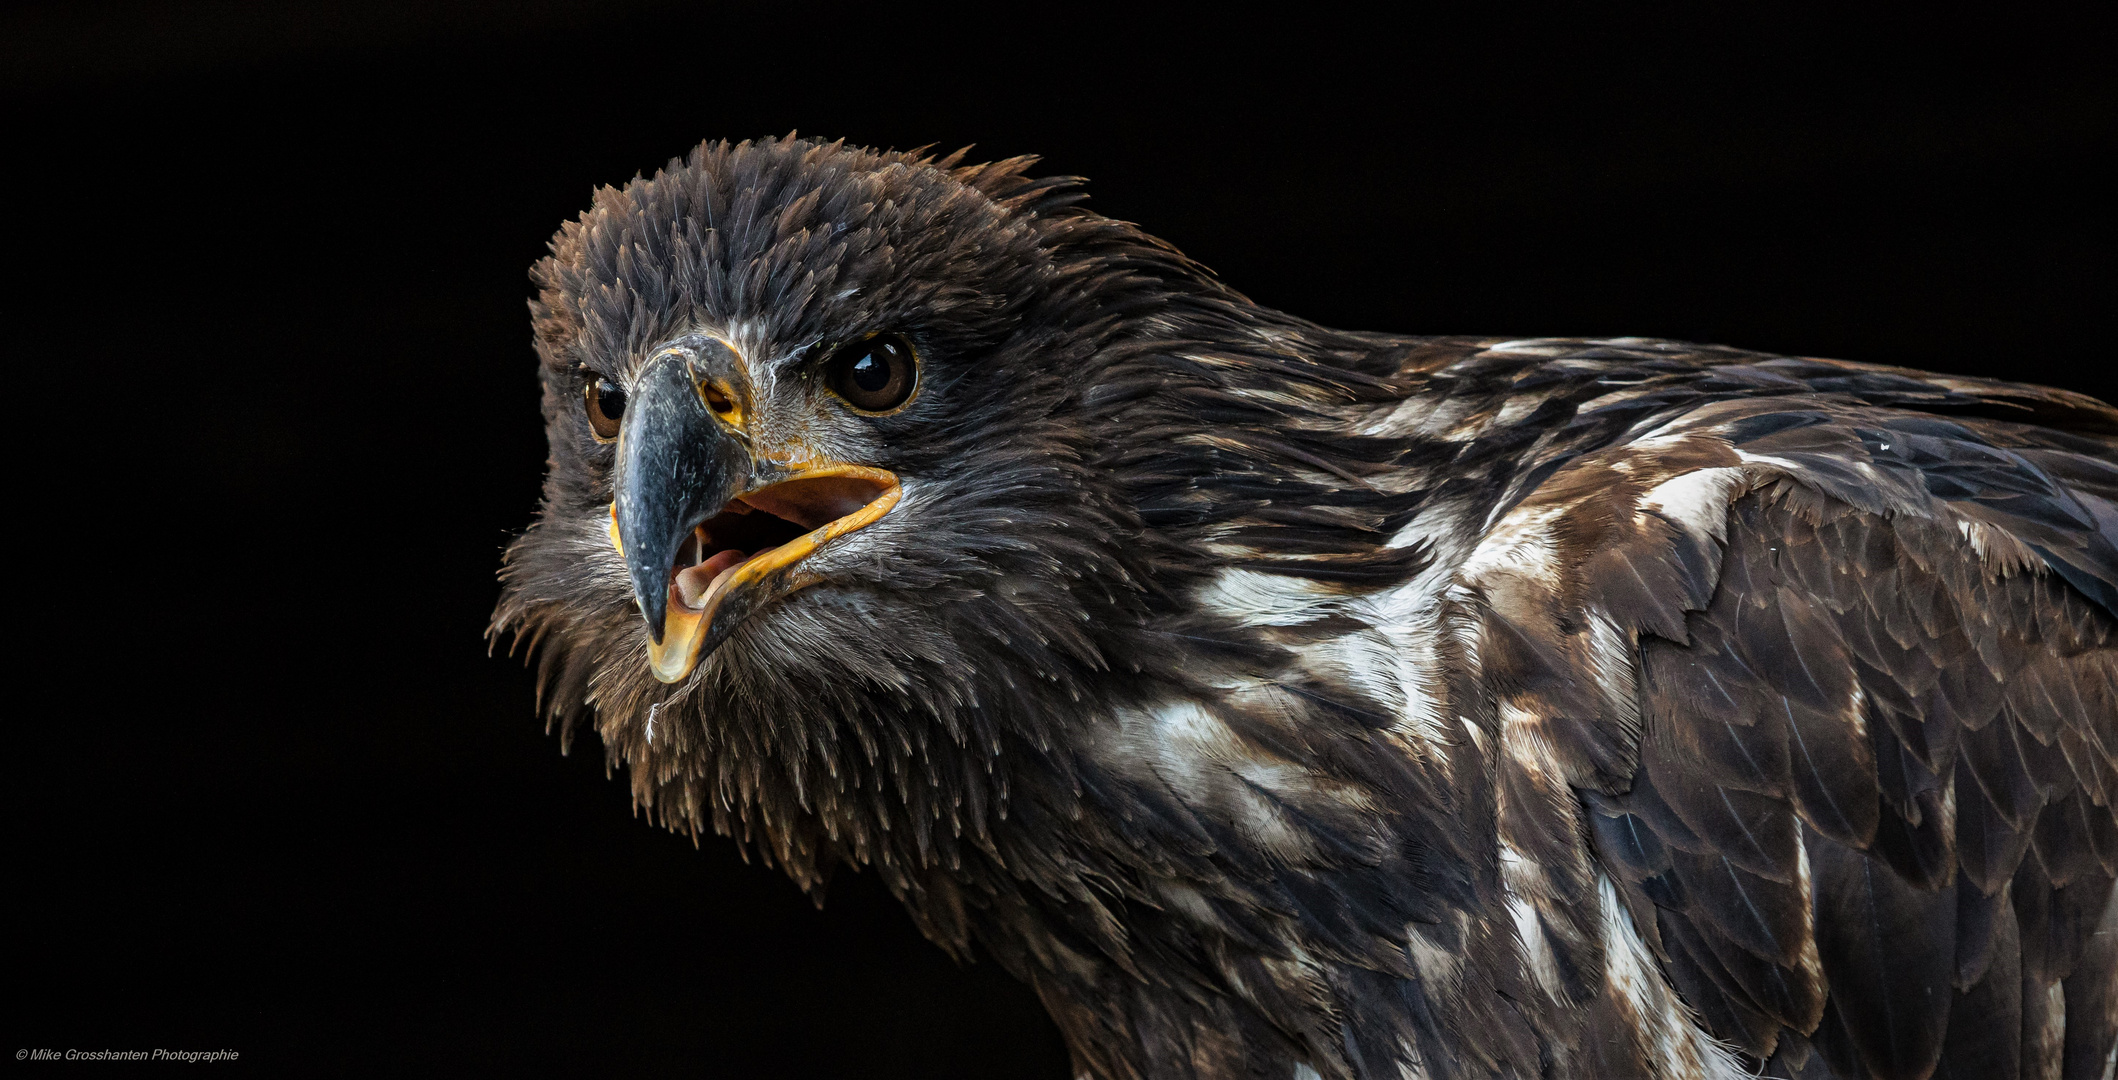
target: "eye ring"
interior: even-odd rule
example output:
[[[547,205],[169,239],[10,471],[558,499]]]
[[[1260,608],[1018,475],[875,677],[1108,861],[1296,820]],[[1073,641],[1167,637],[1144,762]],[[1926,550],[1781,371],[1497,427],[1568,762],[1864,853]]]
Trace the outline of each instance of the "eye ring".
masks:
[[[585,381],[584,394],[585,411],[593,436],[598,443],[611,443],[617,439],[628,398],[622,385],[610,377],[591,371]]]
[[[916,392],[919,382],[919,364],[917,354],[908,340],[897,334],[876,334],[841,347],[826,361],[824,368],[826,385],[857,412],[866,415],[885,415],[901,409]]]

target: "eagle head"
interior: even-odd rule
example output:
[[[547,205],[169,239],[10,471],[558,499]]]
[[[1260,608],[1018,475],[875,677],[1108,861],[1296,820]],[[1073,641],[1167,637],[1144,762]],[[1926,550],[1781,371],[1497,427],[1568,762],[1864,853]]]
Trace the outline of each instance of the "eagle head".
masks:
[[[1134,634],[1186,571],[1177,552],[1156,550],[1133,485],[1158,465],[1125,456],[1166,379],[1136,367],[1161,314],[1240,300],[1172,249],[1126,225],[1081,210],[1075,180],[1026,177],[1029,158],[982,165],[792,139],[707,144],[653,176],[596,192],[592,208],[560,230],[532,274],[540,293],[531,304],[551,457],[538,519],[507,551],[494,626],[537,650],[544,710],[565,730],[590,717],[613,757],[631,766],[636,798],[679,828],[763,833],[799,881],[822,848],[844,848],[865,863],[897,813],[959,833],[1005,811],[1006,756],[1047,751],[1067,721],[1141,668],[1144,650]]]

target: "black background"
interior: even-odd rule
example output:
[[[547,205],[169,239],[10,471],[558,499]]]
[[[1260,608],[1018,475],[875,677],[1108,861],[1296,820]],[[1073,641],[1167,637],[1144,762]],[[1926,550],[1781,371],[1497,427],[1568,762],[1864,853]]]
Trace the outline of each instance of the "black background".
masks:
[[[1120,8],[497,3],[253,4],[30,6],[0,22],[9,147],[6,315],[15,552],[9,749],[11,1046],[230,1049],[267,1071],[760,1076],[1064,1076],[1064,1050],[1033,998],[988,963],[959,968],[921,940],[870,875],[842,875],[823,911],[719,838],[693,844],[634,819],[591,734],[561,757],[520,664],[485,652],[499,546],[530,519],[543,456],[525,314],[526,268],[595,186],[649,171],[703,139],[800,132],[897,147],[977,143],[977,156],[1042,153],[1046,170],[1091,176],[1095,206],[1170,239],[1258,300],[1334,325],[1411,332],[1655,335],[2046,382],[2113,397],[2111,178],[2090,168],[2114,134],[2108,27],[2057,14],[1869,19],[1635,11],[1580,22],[1516,10],[1475,20],[1310,18],[1301,4],[1264,18]]]

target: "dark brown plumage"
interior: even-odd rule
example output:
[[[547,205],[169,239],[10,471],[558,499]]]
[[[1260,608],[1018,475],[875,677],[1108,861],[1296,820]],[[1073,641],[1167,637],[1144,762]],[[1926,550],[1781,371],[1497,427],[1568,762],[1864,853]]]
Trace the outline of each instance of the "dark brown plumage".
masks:
[[[1027,179],[1024,160],[981,166],[794,140],[709,145],[652,178],[604,191],[539,266],[535,314],[553,459],[540,521],[510,549],[496,625],[535,646],[549,710],[566,728],[590,719],[642,803],[677,828],[735,834],[813,891],[837,862],[877,871],[931,939],[959,956],[988,955],[1037,988],[1088,1077],[2111,1076],[2118,1033],[2118,766],[2118,410],[2059,390],[1669,342],[1415,338],[1333,331],[1251,304],[1158,240],[1083,210],[1073,181]]]

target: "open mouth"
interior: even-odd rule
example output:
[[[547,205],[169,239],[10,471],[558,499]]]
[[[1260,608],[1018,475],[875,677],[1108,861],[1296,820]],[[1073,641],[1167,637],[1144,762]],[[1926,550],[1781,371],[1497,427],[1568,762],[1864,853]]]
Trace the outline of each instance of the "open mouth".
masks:
[[[851,518],[897,489],[894,482],[867,475],[805,475],[737,496],[719,513],[697,526],[678,552],[670,574],[670,608],[706,614],[748,563],[787,565],[806,555],[830,536],[813,534],[828,531],[832,524]],[[804,539],[808,543],[789,548]]]
[[[833,539],[872,524],[895,506],[902,493],[895,475],[883,470],[849,464],[809,468],[797,476],[743,493],[693,529],[672,559],[661,642],[649,641],[650,668],[664,683],[680,680],[746,618],[771,601],[821,579],[796,565]]]

